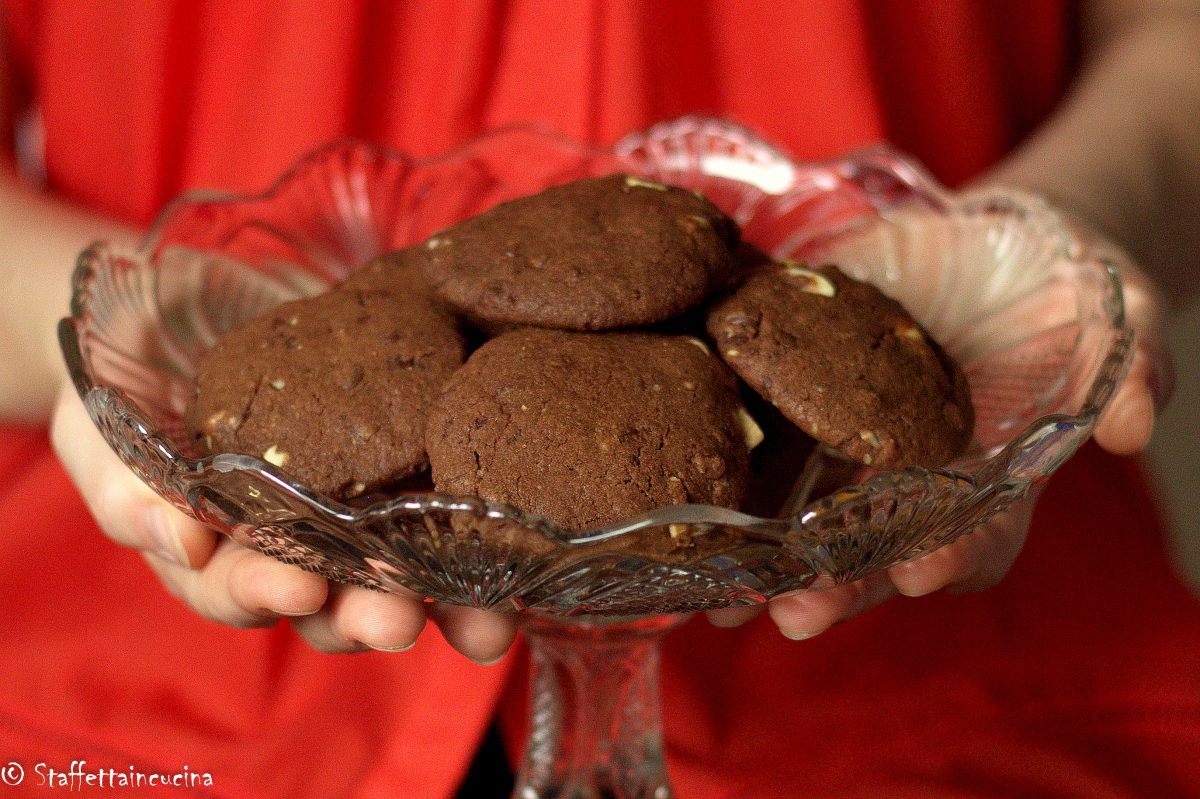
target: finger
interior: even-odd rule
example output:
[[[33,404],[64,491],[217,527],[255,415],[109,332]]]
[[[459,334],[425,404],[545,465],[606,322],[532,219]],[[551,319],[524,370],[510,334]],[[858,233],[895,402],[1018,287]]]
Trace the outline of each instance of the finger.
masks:
[[[206,565],[214,550],[219,536],[213,530],[182,513],[158,496],[126,467],[99,434],[78,397],[68,389],[60,393],[51,428],[51,441],[57,455],[104,534],[119,544],[153,553],[160,559],[183,566],[198,568]]]
[[[819,591],[806,591],[774,598],[768,604],[768,611],[772,619],[784,636],[794,640],[803,640],[822,633],[831,626],[868,610],[895,596],[897,592],[895,587],[883,572],[878,572],[858,581]]]
[[[222,539],[204,569],[189,569],[147,553],[146,560],[172,593],[207,619],[241,628],[270,626],[281,616],[300,616],[315,613],[325,604],[329,586],[323,578],[241,546],[229,539]]]
[[[1136,453],[1145,447],[1150,439],[1155,418],[1155,403],[1151,379],[1151,357],[1140,348],[1135,355],[1127,376],[1101,416],[1094,431],[1094,437],[1099,445],[1114,454],[1125,455]]]
[[[1168,305],[1161,291],[1143,271],[1131,262],[1126,262],[1121,266],[1127,322],[1137,331],[1137,353],[1147,362],[1148,370],[1146,378],[1156,409],[1161,411],[1174,392],[1176,376],[1171,350],[1165,338],[1165,309]]]
[[[470,659],[483,665],[490,665],[500,660],[513,642],[515,635],[515,619],[512,615],[472,608],[439,603],[435,603],[426,607],[429,615],[439,627],[445,639],[451,646]]]
[[[758,616],[766,608],[765,604],[756,604],[751,606],[725,608],[706,612],[707,617],[712,625],[723,628],[730,628],[739,626]]]
[[[319,652],[330,654],[350,654],[368,651],[369,647],[365,643],[346,637],[336,629],[328,608],[323,608],[319,611],[309,615],[289,618],[289,622],[295,631],[310,645]],[[329,602],[336,602],[336,587]]]
[[[913,560],[892,567],[886,572],[900,594],[913,597],[922,596],[945,588],[957,593],[988,588],[998,583],[1009,570],[1024,544],[1034,503],[1031,498],[994,517],[985,524],[954,542]]]
[[[946,590],[953,595],[986,590],[999,584],[1008,573],[1024,546],[1030,526],[1033,512],[1042,490],[1042,486],[1036,486],[1028,497],[983,525],[977,532],[981,537],[982,545],[987,555],[979,559],[975,568],[949,584]],[[987,544],[989,537],[993,542]]]
[[[412,647],[425,624],[426,618],[425,609],[420,599],[353,586],[336,586],[331,591],[329,599],[321,610],[312,615],[293,618],[290,623],[315,648],[322,652],[335,653],[359,652],[369,648],[389,652],[403,651]]]

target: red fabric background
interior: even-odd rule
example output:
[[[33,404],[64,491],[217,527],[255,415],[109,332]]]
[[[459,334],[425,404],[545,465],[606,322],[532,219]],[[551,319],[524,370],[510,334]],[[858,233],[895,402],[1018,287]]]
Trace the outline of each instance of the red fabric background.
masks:
[[[749,124],[803,158],[826,157],[888,137],[916,154],[947,182],[963,181],[993,162],[1050,109],[1066,82],[1069,22],[1059,2],[761,3],[715,0],[680,2],[499,0],[264,4],[247,0],[121,0],[84,4],[58,0],[7,0],[24,87],[41,101],[50,187],[81,202],[143,224],[179,190],[201,186],[257,191],[313,145],[351,132],[424,155],[444,150],[483,128],[516,121],[541,123],[600,143],[689,110],[722,114]],[[669,764],[681,796],[1200,796],[1200,611],[1169,571],[1151,501],[1134,465],[1088,448],[1055,478],[1042,501],[1029,544],[1008,581],[986,595],[898,601],[810,642],[787,642],[763,619],[735,631],[714,631],[700,618],[671,635],[663,662]],[[97,532],[38,431],[7,428],[0,437],[0,580],[7,608],[0,633],[0,761],[70,763],[212,772],[219,797],[448,796],[498,702],[514,740],[523,722],[523,653],[489,669],[473,666],[449,650],[432,628],[409,654],[327,657],[310,651],[286,627],[244,633],[204,623],[164,593],[135,554],[116,548]]]
[[[602,144],[651,123],[690,112],[720,113],[752,126],[800,158],[829,157],[887,137],[916,155],[946,182],[958,183],[994,161],[1051,108],[1066,80],[1069,24],[1062,0],[984,4],[961,0],[766,3],[747,0],[637,3],[633,0],[493,0],[261,4],[252,0],[105,0],[84,4],[60,0],[6,0],[15,43],[46,122],[48,170],[56,191],[144,224],[180,190],[198,187],[261,190],[299,156],[321,143],[351,133],[421,155],[438,153],[489,127],[515,122],[536,123]]]

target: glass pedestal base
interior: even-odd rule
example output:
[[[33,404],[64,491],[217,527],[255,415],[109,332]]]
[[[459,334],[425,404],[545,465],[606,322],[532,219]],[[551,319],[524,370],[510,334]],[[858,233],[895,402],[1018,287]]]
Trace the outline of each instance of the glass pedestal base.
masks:
[[[680,615],[621,618],[586,617],[565,619],[528,614],[521,627],[532,652],[530,732],[513,799],[667,799],[672,796],[664,764],[659,693],[659,654],[662,637],[687,617]]]

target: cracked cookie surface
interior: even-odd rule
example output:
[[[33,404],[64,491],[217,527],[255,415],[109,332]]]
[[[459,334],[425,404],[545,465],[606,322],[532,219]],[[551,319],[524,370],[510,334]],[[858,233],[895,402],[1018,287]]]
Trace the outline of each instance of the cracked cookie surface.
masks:
[[[675,316],[702,302],[710,293],[726,285],[735,269],[731,253],[738,243],[737,225],[707,199],[691,191],[621,174],[579,180],[504,203],[433,235],[425,243],[425,273],[440,298],[470,317],[492,324],[528,325],[571,330],[598,330],[655,323]]]
[[[604,526],[669,504],[698,503],[738,507],[744,496],[748,480],[749,450],[735,378],[719,359],[688,337],[630,333],[592,334],[525,328],[496,337],[480,348],[450,380],[431,411],[427,431],[427,446],[437,491],[473,495],[514,505],[575,531]]]
[[[973,414],[967,382],[961,369],[900,305],[869,284],[853,280],[832,265],[813,269],[791,261],[760,268],[732,295],[714,304],[707,315],[707,327],[722,357],[739,376],[809,435],[856,461],[877,468],[896,468],[914,464],[933,467],[949,461],[967,445],[973,428]]]
[[[418,270],[391,255],[385,267],[368,266],[374,272],[388,271],[385,290],[364,279],[321,295],[284,304],[226,335],[200,362],[185,423],[199,450],[209,453],[226,452],[253,454],[275,464],[306,486],[334,498],[348,499],[404,478],[425,467],[424,434],[428,404],[464,358],[464,345],[453,320],[433,306]]]

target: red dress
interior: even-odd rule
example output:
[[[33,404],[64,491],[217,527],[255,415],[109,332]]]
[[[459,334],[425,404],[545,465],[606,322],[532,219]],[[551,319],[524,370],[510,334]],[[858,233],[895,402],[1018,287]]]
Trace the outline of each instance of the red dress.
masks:
[[[7,21],[24,95],[37,98],[45,128],[46,173],[55,192],[143,225],[170,197],[190,187],[260,190],[299,155],[323,141],[351,133],[420,154],[437,153],[488,126],[533,121],[600,143],[681,113],[700,111],[736,118],[803,158],[826,157],[886,138],[913,152],[950,184],[979,173],[1050,111],[1067,78],[1071,23],[1058,2],[762,3],[744,1],[502,0],[267,4],[251,0],[121,0],[84,4],[61,0],[6,0]],[[1056,476],[1043,497],[1026,550],[1002,586],[981,595],[896,601],[806,643],[783,640],[765,617],[737,630],[716,630],[699,617],[667,638],[663,687],[668,764],[680,797],[875,796],[1200,796],[1200,610],[1171,572],[1150,498],[1134,464],[1088,446]],[[34,765],[66,769],[74,758],[122,770],[208,772],[214,781],[201,795],[228,797],[444,797],[451,794],[497,707],[513,740],[523,722],[524,654],[519,648],[498,667],[476,667],[448,648],[432,626],[410,653],[333,657],[312,652],[286,625],[247,633],[204,622],[167,595],[137,556],[103,539],[50,453],[42,430],[6,428],[0,438],[0,578],[6,605],[0,632],[0,762],[23,763],[29,796],[44,796]]]

